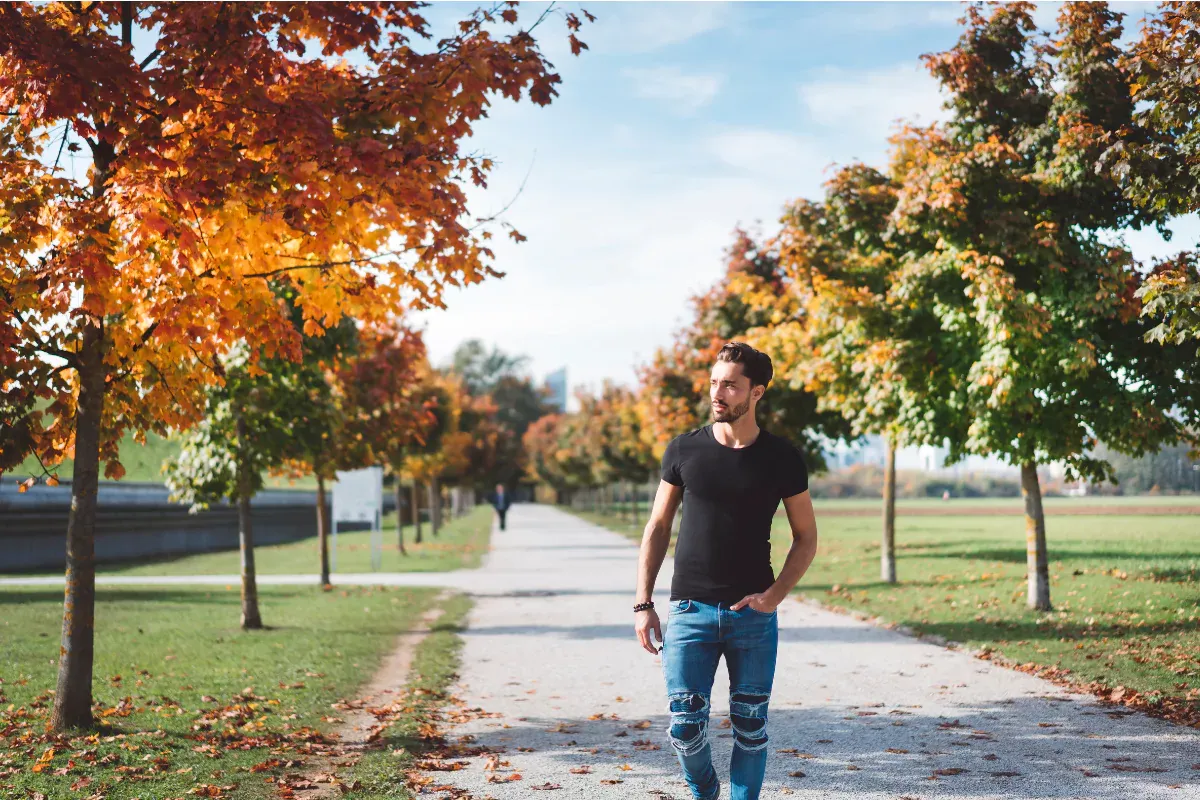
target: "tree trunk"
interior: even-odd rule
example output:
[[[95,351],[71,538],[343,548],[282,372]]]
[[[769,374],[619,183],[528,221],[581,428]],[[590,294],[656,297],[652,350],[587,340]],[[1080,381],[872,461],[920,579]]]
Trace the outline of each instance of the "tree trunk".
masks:
[[[632,514],[632,519],[635,529],[639,524],[639,519],[638,496],[639,486],[635,481],[632,486],[631,506]]]
[[[329,526],[328,511],[326,505],[325,479],[318,472],[317,477],[317,526],[320,557],[320,586],[330,585],[329,538]]]
[[[418,482],[414,479],[411,489],[412,511],[415,531],[414,540],[415,544],[421,544],[423,540],[419,498],[420,491]]]
[[[241,563],[241,626],[243,630],[259,629],[263,627],[258,605],[254,548],[250,501],[251,495],[248,459],[240,452],[237,469],[238,494],[237,498]],[[248,447],[245,423],[239,414],[236,424],[239,446],[239,451],[244,451]]]
[[[432,533],[436,537],[440,531],[441,523],[441,509],[440,486],[437,478],[435,476],[427,485],[428,501],[430,512],[430,521]]]
[[[1029,608],[1044,611],[1051,610],[1044,512],[1036,464],[1028,463],[1021,466],[1022,495],[1024,499],[1027,552],[1027,604]]]
[[[84,331],[78,358],[79,386],[72,488],[72,503],[68,522],[66,548],[66,567],[62,633],[56,693],[50,723],[51,730],[89,727],[93,724],[91,692],[94,654],[95,575],[94,539],[99,471],[99,447],[104,404],[105,374],[102,358],[102,332],[97,321],[90,320]]]
[[[403,533],[402,502],[403,488],[402,483],[397,470],[394,491],[396,510],[396,517],[398,544],[399,551],[401,555],[407,555]]]
[[[896,451],[893,441],[885,436],[886,460],[883,490],[883,526],[881,546],[881,580],[887,583],[896,583],[895,542],[895,478]]]
[[[105,365],[103,320],[88,313],[84,319],[84,326],[75,363],[79,384],[75,421],[75,442],[72,487],[72,503],[67,527],[65,584],[60,654],[55,698],[49,721],[51,731],[93,726],[91,690],[94,658],[95,579],[95,523],[99,474],[99,452],[107,378]],[[93,198],[100,199],[106,194],[116,151],[112,141],[102,138],[92,147],[93,163],[91,190]],[[133,3],[125,3],[121,11],[123,44],[132,47]],[[111,229],[111,219],[104,219],[97,226],[100,233],[107,235]],[[91,292],[89,281],[84,281],[84,309],[88,308]]]

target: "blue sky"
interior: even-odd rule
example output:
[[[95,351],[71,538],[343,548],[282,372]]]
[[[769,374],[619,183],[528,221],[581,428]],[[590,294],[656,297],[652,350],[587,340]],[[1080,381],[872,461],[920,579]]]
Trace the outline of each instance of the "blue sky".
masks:
[[[447,310],[422,314],[432,358],[441,363],[465,338],[480,337],[508,351],[527,354],[535,378],[566,364],[570,384],[598,386],[605,377],[632,384],[635,366],[666,344],[688,314],[687,300],[722,274],[722,255],[736,225],[771,233],[786,201],[818,195],[829,164],[859,160],[882,165],[894,119],[902,117],[929,122],[941,115],[939,89],[920,64],[919,55],[952,47],[958,35],[959,3],[677,3],[584,3],[599,19],[582,32],[590,48],[576,59],[567,52],[562,22],[549,19],[540,30],[545,49],[563,77],[559,98],[548,108],[504,102],[476,129],[473,144],[499,161],[488,191],[474,197],[476,215],[494,211],[512,199],[524,180],[526,186],[504,217],[530,238],[525,244],[498,246],[496,265],[507,277],[449,293]],[[1139,256],[1162,254],[1196,242],[1194,219],[1169,246],[1149,233],[1132,234],[1128,240]],[[1132,28],[1152,4],[1119,4]],[[1041,4],[1036,17],[1043,26],[1053,25],[1057,4]],[[439,4],[431,16],[466,12],[472,5]],[[546,7],[532,3],[521,8],[523,18]]]

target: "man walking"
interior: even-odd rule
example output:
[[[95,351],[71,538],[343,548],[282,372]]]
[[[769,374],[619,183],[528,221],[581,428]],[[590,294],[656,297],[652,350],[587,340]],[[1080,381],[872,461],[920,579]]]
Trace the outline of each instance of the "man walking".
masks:
[[[511,504],[511,499],[505,491],[503,484],[497,484],[490,500],[498,516],[500,531],[505,530],[506,524],[506,514]]]
[[[636,605],[636,634],[649,653],[661,653],[671,716],[669,737],[695,800],[712,800],[721,794],[707,735],[711,689],[720,656],[725,656],[730,682],[730,713],[734,743],[730,767],[731,800],[755,800],[759,797],[767,759],[767,712],[773,681],[778,639],[776,609],[807,570],[816,552],[817,534],[804,459],[791,443],[758,427],[754,412],[773,375],[770,357],[745,344],[731,341],[721,349],[711,373],[710,392],[713,424],[674,438],[664,453],[660,486],[641,544]],[[665,637],[651,598],[669,544],[672,519],[682,500],[683,508]],[[782,499],[794,540],[778,577],[773,576],[770,557],[770,527]]]

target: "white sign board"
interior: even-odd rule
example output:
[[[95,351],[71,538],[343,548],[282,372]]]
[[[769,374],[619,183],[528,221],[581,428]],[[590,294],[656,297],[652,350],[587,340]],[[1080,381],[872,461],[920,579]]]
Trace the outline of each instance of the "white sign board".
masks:
[[[352,471],[338,471],[332,489],[332,529],[333,537],[332,568],[336,572],[337,536],[339,522],[366,522],[371,524],[371,554],[372,568],[376,571],[380,569],[382,544],[381,525],[383,498],[383,467],[376,466]]]

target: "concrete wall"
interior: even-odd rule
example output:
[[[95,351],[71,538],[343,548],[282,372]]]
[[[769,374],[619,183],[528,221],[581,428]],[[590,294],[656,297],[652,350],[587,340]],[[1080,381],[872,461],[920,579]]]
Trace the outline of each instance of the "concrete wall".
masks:
[[[171,503],[163,485],[102,482],[99,487],[96,532],[96,555],[98,564],[238,548],[237,509],[225,504],[191,515],[186,506]],[[18,492],[14,479],[0,480],[0,573],[23,571],[60,571],[65,568],[65,536],[70,507],[70,483],[55,487],[37,485],[24,494]],[[256,546],[291,541],[316,536],[316,491],[292,490],[264,490],[251,503]],[[385,496],[385,513],[394,507],[394,500]],[[343,523],[338,530],[353,529]]]

